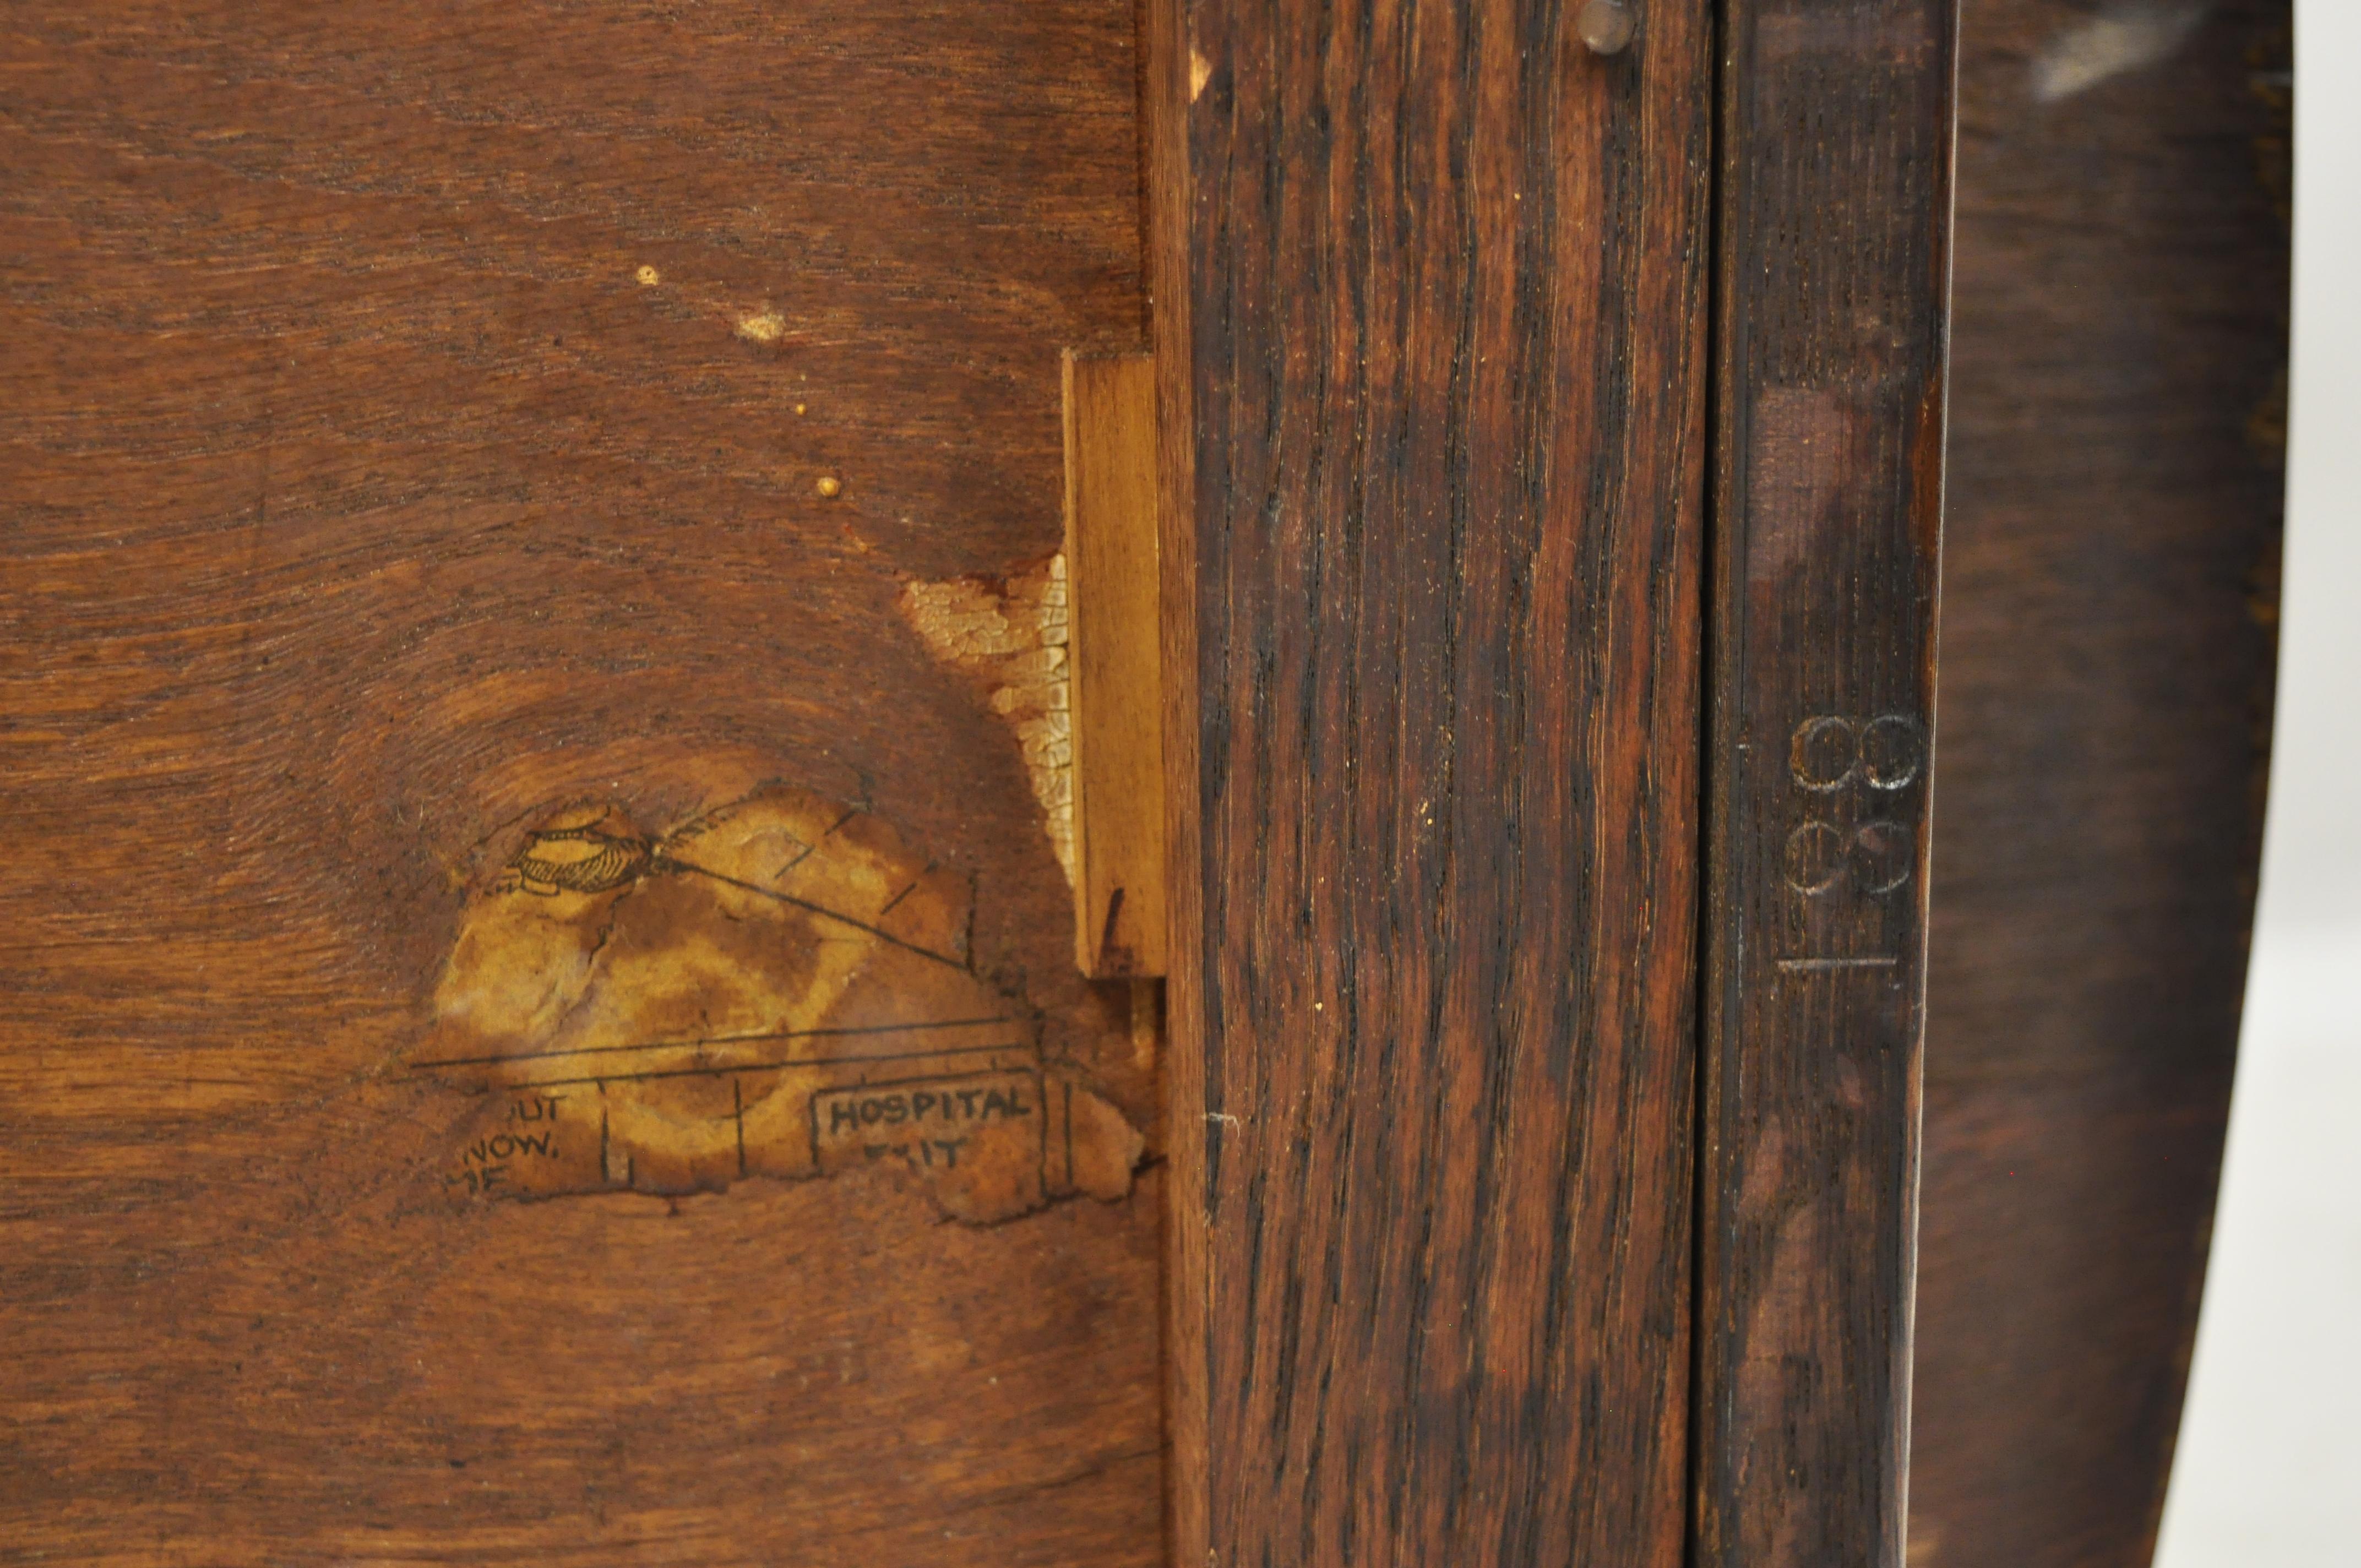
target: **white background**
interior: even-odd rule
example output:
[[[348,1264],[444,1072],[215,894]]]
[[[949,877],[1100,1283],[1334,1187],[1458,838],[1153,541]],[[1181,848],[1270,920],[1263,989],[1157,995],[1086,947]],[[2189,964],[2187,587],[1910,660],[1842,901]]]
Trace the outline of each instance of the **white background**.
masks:
[[[2158,1568],[2361,1568],[2361,0],[2297,0],[2295,258],[2289,495],[2280,674],[2260,904],[2222,1197],[2187,1412],[2168,1500]]]

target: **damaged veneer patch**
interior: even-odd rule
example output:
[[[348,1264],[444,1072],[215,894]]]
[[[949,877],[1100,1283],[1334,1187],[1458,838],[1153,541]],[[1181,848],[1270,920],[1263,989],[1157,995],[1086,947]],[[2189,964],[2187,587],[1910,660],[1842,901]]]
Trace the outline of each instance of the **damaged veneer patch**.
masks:
[[[1075,1192],[1112,1200],[1127,1193],[1142,1140],[1117,1111],[1039,1051],[1032,1027],[968,966],[968,881],[915,856],[884,820],[800,791],[774,787],[653,836],[608,802],[554,810],[525,831],[521,847],[470,897],[434,1004],[434,1023],[408,1066],[484,1097],[444,1176],[455,1198],[541,1197],[615,1190],[673,1194],[720,1190],[749,1176],[801,1180],[875,1165],[907,1173],[953,1218],[980,1223],[1009,1218]]]
[[[1071,884],[1075,878],[1070,699],[1068,581],[1065,557],[1061,553],[1002,578],[969,576],[940,582],[906,581],[898,608],[937,659],[990,682],[990,705],[1013,729],[1053,852]]]

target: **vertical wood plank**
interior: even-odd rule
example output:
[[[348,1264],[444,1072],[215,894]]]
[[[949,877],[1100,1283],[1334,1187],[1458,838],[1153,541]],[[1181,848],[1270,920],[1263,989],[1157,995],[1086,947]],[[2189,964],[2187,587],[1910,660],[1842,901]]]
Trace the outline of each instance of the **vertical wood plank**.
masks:
[[[1150,354],[1082,356],[1069,352],[1063,361],[1066,466],[1066,553],[1068,573],[1077,962],[1093,979],[1148,978],[1163,974],[1166,961],[1165,818],[1158,565],[1154,364]]]
[[[1939,530],[1954,17],[1951,0],[1727,0],[1721,45],[1713,652],[1700,1251],[1697,1508],[1699,1568],[1814,1568],[1902,1563],[1923,990],[1937,558]]]
[[[1176,1568],[1211,1563],[1206,1363],[1207,1236],[1201,1212],[1207,1144],[1202,1097],[1202,836],[1200,830],[1201,689],[1197,662],[1196,390],[1192,348],[1189,113],[1196,87],[1186,0],[1145,0],[1141,40],[1146,244],[1150,342],[1156,367],[1159,565],[1166,820],[1167,963],[1164,1041],[1168,1181],[1162,1254],[1164,1364],[1163,1496],[1168,1563]]]
[[[1594,57],[1553,0],[1312,5],[1173,0],[1152,12],[1157,336],[1163,363],[1174,834],[1170,1297],[1172,1519],[1176,1563],[1674,1564],[1683,1553],[1693,1113],[1708,18],[1696,7],[1660,7],[1625,54]]]

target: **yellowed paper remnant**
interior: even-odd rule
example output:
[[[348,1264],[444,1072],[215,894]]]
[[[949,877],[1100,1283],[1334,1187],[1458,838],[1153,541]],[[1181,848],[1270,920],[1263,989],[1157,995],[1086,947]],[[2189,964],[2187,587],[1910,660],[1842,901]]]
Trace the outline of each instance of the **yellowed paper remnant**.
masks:
[[[1052,849],[1071,885],[1074,878],[1067,571],[1062,553],[1028,570],[998,580],[970,576],[937,583],[909,581],[903,589],[900,609],[937,657],[991,682],[990,706],[1012,724]]]
[[[968,880],[926,862],[881,818],[796,789],[773,787],[653,835],[608,801],[585,802],[549,812],[472,895],[434,1002],[434,1024],[408,1065],[485,1097],[444,1177],[459,1200],[622,1190],[673,1194],[718,1190],[747,1177],[804,1179],[875,1165],[907,1174],[952,1217],[982,1223],[1012,1217],[1073,1192],[1114,1199],[1127,1193],[1142,1141],[1117,1111],[1040,1053],[1032,1026],[968,965]]]

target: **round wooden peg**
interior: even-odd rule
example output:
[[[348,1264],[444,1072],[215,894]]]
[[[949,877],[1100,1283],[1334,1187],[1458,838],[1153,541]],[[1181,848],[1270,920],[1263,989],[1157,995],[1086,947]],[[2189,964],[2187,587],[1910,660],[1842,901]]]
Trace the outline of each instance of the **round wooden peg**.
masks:
[[[1601,55],[1612,55],[1620,52],[1631,43],[1636,32],[1637,19],[1632,7],[1624,0],[1587,0],[1577,16],[1576,29],[1585,43],[1593,52]]]

